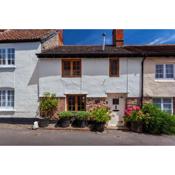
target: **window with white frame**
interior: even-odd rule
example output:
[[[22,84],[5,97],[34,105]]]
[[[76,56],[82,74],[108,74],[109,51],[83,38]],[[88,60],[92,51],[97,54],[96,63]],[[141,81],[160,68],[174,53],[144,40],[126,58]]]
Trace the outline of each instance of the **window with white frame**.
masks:
[[[0,109],[10,109],[14,108],[14,90],[12,89],[0,89]]]
[[[174,79],[175,77],[175,75],[174,66],[175,68],[174,64],[156,64],[155,77],[157,79]]]
[[[1,49],[0,50],[0,66],[15,65],[15,50],[16,49],[12,48],[3,49],[5,48]]]
[[[163,111],[167,112],[172,114],[173,112],[173,102],[172,98],[154,98],[153,101],[153,103]]]

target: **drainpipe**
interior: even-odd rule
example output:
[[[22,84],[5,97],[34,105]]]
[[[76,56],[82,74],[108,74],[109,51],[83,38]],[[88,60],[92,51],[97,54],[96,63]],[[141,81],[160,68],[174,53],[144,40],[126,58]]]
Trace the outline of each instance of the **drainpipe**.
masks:
[[[145,54],[143,54],[143,58],[141,64],[141,109],[143,107],[143,103],[144,93],[144,63],[146,58]]]

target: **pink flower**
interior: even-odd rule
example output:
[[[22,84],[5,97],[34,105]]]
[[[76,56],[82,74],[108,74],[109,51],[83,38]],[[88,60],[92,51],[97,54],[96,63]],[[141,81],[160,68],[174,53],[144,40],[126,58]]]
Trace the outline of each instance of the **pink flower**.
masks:
[[[133,107],[128,107],[125,111],[125,115],[129,117],[132,113],[134,111],[139,111],[140,109],[140,107],[138,106],[131,106]]]

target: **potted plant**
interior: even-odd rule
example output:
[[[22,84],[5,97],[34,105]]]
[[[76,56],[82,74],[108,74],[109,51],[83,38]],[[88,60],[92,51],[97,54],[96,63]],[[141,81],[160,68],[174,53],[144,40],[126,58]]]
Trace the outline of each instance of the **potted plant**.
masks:
[[[137,132],[138,133],[142,133],[143,131],[143,126],[144,122],[143,124],[144,116],[144,115],[142,111],[140,110],[138,111],[133,111],[130,117],[131,125],[131,131]]]
[[[139,121],[140,121],[139,119],[141,118],[137,118],[137,112],[140,111],[140,107],[138,106],[130,106],[132,107],[128,107],[125,111],[124,122],[125,120],[125,126],[130,130],[137,130],[133,128],[136,128],[136,125],[139,126]]]
[[[71,122],[72,116],[73,118],[73,113],[69,111],[63,111],[65,112],[61,112],[58,114],[59,118],[58,123],[57,121],[56,127],[59,127],[57,126],[62,127],[69,127],[69,126]]]
[[[41,114],[42,119],[39,120],[39,127],[47,127],[49,123],[49,121],[52,117],[56,109],[57,109],[58,101],[55,94],[53,94],[47,92],[43,94],[45,95],[41,98],[41,99],[39,107],[40,111],[40,116]]]
[[[91,126],[90,127],[91,131],[102,132],[103,132],[105,127],[106,121],[107,123],[110,119],[110,114],[108,108],[104,107],[96,107],[98,108],[94,108],[90,113],[91,122]]]
[[[89,112],[83,111],[79,111],[75,113],[75,118],[72,124],[72,126],[82,128],[86,127],[88,118],[89,116]]]

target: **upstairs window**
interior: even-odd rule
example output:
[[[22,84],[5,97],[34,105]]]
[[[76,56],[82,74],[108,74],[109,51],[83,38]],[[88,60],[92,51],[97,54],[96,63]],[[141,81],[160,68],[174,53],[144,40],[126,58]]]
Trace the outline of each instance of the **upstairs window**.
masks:
[[[62,60],[62,77],[81,77],[81,60],[79,59],[76,59],[72,60]]]
[[[5,65],[6,63],[6,50],[4,49],[0,49],[0,65]]]
[[[10,48],[6,49],[0,49],[0,66],[15,65],[15,49],[13,48]]]
[[[9,48],[7,51],[7,55],[8,65],[14,65],[15,63],[15,49],[13,48]]]
[[[109,60],[109,75],[112,77],[119,77],[119,59],[117,58],[112,58],[110,59]]]
[[[158,79],[174,79],[175,75],[174,77],[174,64],[158,64],[156,65],[155,78]]]

